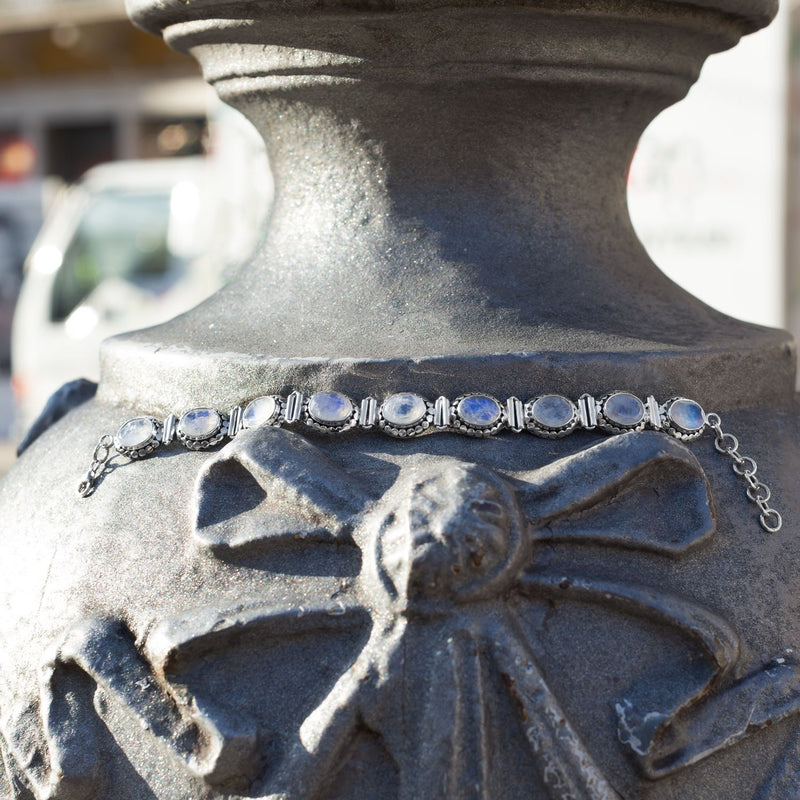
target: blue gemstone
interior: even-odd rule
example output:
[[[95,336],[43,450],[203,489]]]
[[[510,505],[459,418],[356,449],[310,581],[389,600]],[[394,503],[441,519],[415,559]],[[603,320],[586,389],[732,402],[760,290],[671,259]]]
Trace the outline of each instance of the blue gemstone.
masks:
[[[668,417],[675,426],[685,432],[692,433],[702,430],[705,425],[705,414],[701,406],[694,401],[683,398],[673,401],[667,412]]]
[[[213,409],[207,408],[196,408],[185,413],[181,418],[178,424],[178,430],[184,435],[192,439],[200,440],[209,438],[218,432],[221,426],[221,418],[218,412]]]
[[[132,450],[134,450],[144,447],[152,441],[156,434],[156,429],[151,419],[147,418],[136,418],[126,422],[119,430],[117,434],[117,446]]]
[[[501,416],[502,410],[498,402],[493,398],[483,395],[470,395],[460,400],[456,409],[460,419],[468,425],[478,428],[487,428],[497,423]]]
[[[530,411],[533,421],[546,428],[557,430],[567,425],[574,419],[575,408],[572,402],[560,395],[545,395],[536,399],[532,405]]]
[[[608,421],[621,427],[635,427],[644,420],[645,409],[641,400],[632,394],[624,392],[619,392],[610,396],[603,405],[603,414]]]
[[[354,407],[352,401],[344,395],[337,392],[324,392],[311,395],[307,406],[309,415],[318,423],[330,425],[341,425],[347,422],[353,414]]]
[[[244,428],[254,428],[272,422],[275,418],[279,409],[278,405],[274,397],[270,396],[262,396],[254,400],[245,408],[242,418],[242,424]]]
[[[423,420],[427,412],[427,406],[424,399],[418,395],[411,393],[399,393],[391,396],[383,403],[381,408],[384,418],[389,424],[401,427],[410,427]]]

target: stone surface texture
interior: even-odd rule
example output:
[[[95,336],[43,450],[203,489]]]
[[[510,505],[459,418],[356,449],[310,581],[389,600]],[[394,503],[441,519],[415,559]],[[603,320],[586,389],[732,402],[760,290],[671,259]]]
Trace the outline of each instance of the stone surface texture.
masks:
[[[647,122],[689,90],[706,57],[768,22],[776,7],[767,0],[462,2],[427,0],[128,0],[132,19],[196,58],[222,97],[242,109],[264,133],[275,173],[276,200],[260,250],[227,287],[197,309],[163,326],[111,340],[104,346],[98,394],[66,415],[66,399],[0,485],[0,797],[18,800],[568,800],[786,800],[800,793],[800,497],[800,422],[794,392],[795,348],[788,335],[723,317],[676,287],[654,267],[631,228],[625,201],[626,168]],[[397,391],[450,399],[484,392],[500,399],[629,391],[642,398],[690,397],[720,416],[758,466],[787,522],[777,536],[760,531],[755,507],[709,435],[689,445],[654,430],[614,436],[584,430],[555,441],[507,431],[486,440],[447,433],[400,440],[374,430],[326,436],[306,426],[252,428],[208,451],[187,451],[175,443],[136,463],[116,457],[89,499],[76,494],[97,440],[133,417],[242,405],[259,396],[293,391],[385,399]]]

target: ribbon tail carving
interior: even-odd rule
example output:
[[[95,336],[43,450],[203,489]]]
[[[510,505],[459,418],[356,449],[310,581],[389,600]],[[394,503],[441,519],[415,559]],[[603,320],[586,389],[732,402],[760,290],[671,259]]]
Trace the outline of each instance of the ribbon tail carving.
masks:
[[[536,664],[534,656],[525,643],[524,634],[519,625],[508,615],[509,635],[501,637],[494,643],[493,650],[497,665],[509,692],[519,705],[522,713],[524,733],[535,756],[541,763],[541,773],[551,800],[620,800],[619,795],[608,782],[575,732]]]
[[[362,511],[368,500],[355,478],[342,479],[341,468],[333,464],[320,449],[297,434],[278,428],[266,426],[244,431],[205,464],[197,480],[193,495],[194,539],[219,557],[242,551],[252,551],[280,543],[349,541],[348,525],[352,516]]]
[[[679,442],[654,431],[621,435],[530,472],[514,474],[520,501],[530,521],[534,542],[594,543],[639,550],[646,550],[677,557],[710,538],[715,532],[716,524],[708,481],[698,461],[688,448]]]
[[[651,778],[665,777],[727,748],[769,726],[800,713],[800,665],[782,658],[774,661],[756,672],[733,684],[717,690],[681,713],[677,712],[666,719],[657,731],[650,745],[640,754],[643,771]]]

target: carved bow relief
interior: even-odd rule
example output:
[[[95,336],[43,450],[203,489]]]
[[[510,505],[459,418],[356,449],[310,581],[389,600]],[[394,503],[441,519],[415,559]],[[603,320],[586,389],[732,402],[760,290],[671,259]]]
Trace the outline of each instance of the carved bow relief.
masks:
[[[504,474],[453,458],[408,455],[402,462],[394,485],[377,498],[354,477],[342,483],[342,469],[300,435],[272,427],[245,432],[207,462],[196,483],[193,509],[195,541],[225,561],[247,552],[337,542],[360,549],[363,561],[352,592],[312,607],[268,605],[257,599],[230,609],[209,608],[161,621],[140,644],[119,620],[96,619],[77,622],[54,647],[40,670],[40,699],[21,709],[3,709],[1,749],[9,781],[18,798],[92,800],[105,783],[98,739],[104,712],[96,700],[97,688],[116,702],[216,797],[224,795],[289,800],[324,799],[358,737],[367,732],[381,742],[398,800],[488,800],[500,796],[502,750],[522,747],[537,785],[530,795],[558,800],[608,800],[621,797],[601,771],[548,684],[519,609],[548,601],[593,604],[677,630],[708,662],[707,679],[668,708],[639,707],[635,694],[622,693],[616,704],[620,741],[651,780],[679,771],[800,710],[800,666],[780,658],[742,678],[737,634],[717,614],[692,601],[649,586],[545,568],[534,559],[537,548],[592,543],[677,559],[714,535],[715,525],[706,477],[690,450],[673,439],[652,432],[619,436],[529,473]],[[266,730],[255,714],[225,708],[225,698],[193,689],[192,677],[211,658],[251,641],[280,643],[303,639],[342,640],[346,649],[330,680],[275,730]],[[758,797],[781,800],[800,784],[800,737]]]

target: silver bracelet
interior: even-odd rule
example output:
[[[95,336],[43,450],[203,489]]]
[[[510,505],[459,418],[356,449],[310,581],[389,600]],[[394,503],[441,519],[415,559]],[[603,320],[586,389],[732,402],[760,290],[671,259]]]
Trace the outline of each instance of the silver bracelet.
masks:
[[[432,402],[414,393],[394,393],[380,402],[370,395],[358,403],[340,392],[328,391],[307,395],[295,390],[287,396],[265,395],[225,412],[208,407],[193,408],[178,418],[174,413],[162,421],[149,415],[126,420],[115,435],[103,435],[94,449],[91,467],[77,489],[82,498],[92,494],[109,460],[115,452],[133,459],[142,458],[177,439],[190,450],[203,450],[235,437],[243,430],[262,426],[303,425],[327,434],[340,434],[357,429],[368,430],[377,428],[389,436],[406,439],[437,432],[454,432],[474,437],[491,437],[505,430],[553,439],[561,438],[577,430],[599,430],[609,434],[621,434],[650,428],[662,431],[684,441],[696,440],[707,430],[714,431],[717,451],[731,458],[733,471],[747,482],[747,498],[759,507],[761,526],[769,533],[780,531],[783,521],[780,513],[769,505],[771,490],[756,476],[758,467],[754,459],[740,454],[738,438],[723,430],[719,414],[705,412],[697,401],[674,396],[661,405],[652,394],[644,401],[628,391],[613,391],[598,398],[584,393],[576,403],[558,394],[540,395],[526,402],[510,396],[504,403],[487,394],[463,394],[454,400],[441,396]]]

